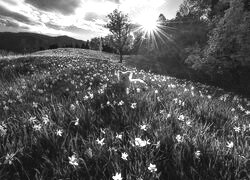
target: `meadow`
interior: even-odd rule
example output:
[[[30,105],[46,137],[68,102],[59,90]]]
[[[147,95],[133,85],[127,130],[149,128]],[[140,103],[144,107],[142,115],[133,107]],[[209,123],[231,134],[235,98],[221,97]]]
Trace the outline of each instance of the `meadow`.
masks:
[[[246,98],[224,91],[220,89],[167,76],[158,75],[118,63],[117,56],[89,50],[71,49],[57,49],[39,52],[28,55],[13,57],[4,57],[0,59],[0,179],[20,179],[41,180],[54,179],[113,180],[212,180],[250,180],[250,101]],[[131,88],[128,93],[125,92],[115,74],[116,70],[125,71],[134,71],[134,78],[139,78],[148,84],[143,87]]]

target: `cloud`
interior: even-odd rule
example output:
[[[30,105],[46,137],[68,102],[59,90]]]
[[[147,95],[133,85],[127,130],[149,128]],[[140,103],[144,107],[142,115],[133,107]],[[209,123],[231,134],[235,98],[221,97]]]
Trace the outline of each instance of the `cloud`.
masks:
[[[19,28],[20,27],[18,23],[5,19],[1,19],[0,17],[0,23],[2,26],[15,28]]]
[[[30,4],[39,9],[47,11],[57,11],[65,15],[73,14],[76,8],[80,5],[81,1],[82,0],[25,0],[25,2]]]
[[[87,30],[74,26],[67,26],[69,27],[65,27],[64,30],[67,31],[74,33],[81,34],[91,33],[89,32],[91,31]]]
[[[93,1],[101,3],[109,2],[117,4],[120,4],[121,2],[121,0],[90,0]]]
[[[14,1],[16,0],[2,0],[2,1],[12,5],[16,5],[18,3]]]
[[[16,12],[11,11],[1,6],[0,7],[0,15],[2,18],[3,19],[8,19],[10,18],[20,22],[32,25],[38,24],[36,23],[31,20],[26,16],[23,15]]]
[[[120,4],[122,2],[119,0],[106,0],[112,2],[113,2],[117,4]]]
[[[105,19],[106,16],[105,15],[101,15],[94,12],[87,12],[84,17],[85,20],[88,21],[94,21],[98,19]]]

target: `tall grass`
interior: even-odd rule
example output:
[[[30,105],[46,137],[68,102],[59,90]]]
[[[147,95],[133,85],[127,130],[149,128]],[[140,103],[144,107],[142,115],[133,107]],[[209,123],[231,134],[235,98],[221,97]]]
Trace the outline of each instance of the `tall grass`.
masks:
[[[231,94],[216,93],[207,87],[199,86],[190,82],[180,81],[174,78],[147,73],[132,69],[137,77],[143,79],[149,86],[144,89],[130,89],[129,95],[124,92],[114,74],[115,70],[128,70],[128,68],[111,62],[80,56],[58,56],[53,54],[49,56],[29,56],[11,60],[3,59],[0,63],[0,121],[0,179],[116,179],[162,179],[166,180],[181,179],[250,179],[249,142],[250,129],[249,118],[249,109],[250,104],[248,100]]]

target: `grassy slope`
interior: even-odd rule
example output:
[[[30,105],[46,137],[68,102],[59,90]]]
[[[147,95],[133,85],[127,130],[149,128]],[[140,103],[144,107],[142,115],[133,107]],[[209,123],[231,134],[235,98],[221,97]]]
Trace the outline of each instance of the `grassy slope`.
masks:
[[[249,101],[213,88],[178,80],[174,78],[152,74],[132,69],[135,73],[135,77],[143,79],[149,86],[138,89],[131,89],[129,94],[125,93],[114,74],[115,70],[128,70],[129,68],[110,61],[115,60],[115,56],[92,51],[72,49],[56,49],[58,50],[39,52],[32,55],[15,58],[1,59],[0,64],[0,179],[110,179],[117,173],[121,173],[122,179],[203,179],[250,179],[250,142]],[[157,171],[148,168],[151,164],[156,165]],[[128,153],[127,160],[122,159],[122,153]]]

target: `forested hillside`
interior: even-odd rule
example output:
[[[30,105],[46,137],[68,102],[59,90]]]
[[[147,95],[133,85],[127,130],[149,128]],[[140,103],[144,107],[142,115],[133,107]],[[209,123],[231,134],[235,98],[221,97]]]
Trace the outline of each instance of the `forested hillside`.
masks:
[[[27,53],[48,49],[55,49],[61,47],[71,47],[77,48],[81,47],[85,45],[85,41],[78,40],[65,36],[52,37],[45,35],[33,33],[28,33],[24,32],[20,33],[0,32],[0,50],[4,50],[13,52],[18,53]]]
[[[171,20],[166,20],[162,14],[159,18],[161,33],[157,40],[158,48],[150,47],[145,43],[134,43],[133,49],[137,49],[136,53],[149,57],[152,61],[153,70],[160,73],[169,74],[181,78],[185,78],[222,87],[225,89],[247,95],[249,94],[250,84],[248,77],[250,77],[250,2],[247,0],[184,0],[177,13],[175,18]],[[140,42],[142,36],[136,36],[138,42]]]

